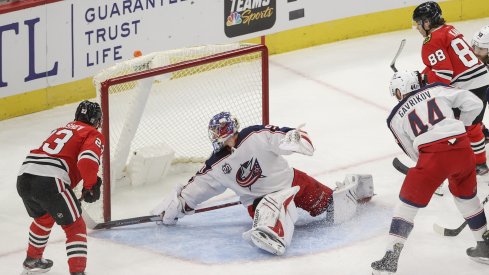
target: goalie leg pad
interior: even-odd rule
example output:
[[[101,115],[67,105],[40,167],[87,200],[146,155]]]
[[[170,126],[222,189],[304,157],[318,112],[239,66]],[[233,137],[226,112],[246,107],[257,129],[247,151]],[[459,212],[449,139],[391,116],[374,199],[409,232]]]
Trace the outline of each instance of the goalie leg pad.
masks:
[[[337,184],[337,189],[333,193],[333,220],[335,224],[342,223],[352,218],[356,212],[357,204],[367,202],[370,200],[374,193],[374,192],[372,175],[348,174],[343,182]]]
[[[243,238],[250,241],[256,246],[275,255],[283,255],[290,244],[294,230],[294,225],[297,220],[297,212],[295,204],[293,200],[295,195],[300,188],[297,186],[266,195],[256,207],[252,229],[243,234]]]
[[[354,192],[353,185],[349,188],[343,188],[338,190],[333,193],[333,220],[334,224],[339,224],[349,220],[353,217],[356,212],[358,201],[357,203],[357,198]]]
[[[374,194],[373,177],[369,174],[347,174],[343,183],[344,187],[352,185],[356,186],[354,192],[357,197],[357,201],[360,203],[364,203],[370,201],[370,200]]]

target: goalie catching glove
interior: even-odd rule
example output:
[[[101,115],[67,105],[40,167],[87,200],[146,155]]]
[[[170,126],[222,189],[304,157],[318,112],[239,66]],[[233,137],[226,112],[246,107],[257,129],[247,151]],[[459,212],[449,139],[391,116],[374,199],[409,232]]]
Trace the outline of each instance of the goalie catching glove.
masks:
[[[315,150],[310,139],[305,131],[300,130],[300,126],[298,129],[294,129],[287,132],[284,138],[280,143],[279,148],[283,150],[295,152],[310,156],[312,156]]]
[[[187,214],[193,214],[194,210],[187,205],[185,201],[180,195],[182,189],[182,185],[177,185],[173,191],[165,197],[163,201],[150,212],[153,215],[161,215],[161,222],[166,225],[174,225],[177,223],[178,219],[183,217]]]

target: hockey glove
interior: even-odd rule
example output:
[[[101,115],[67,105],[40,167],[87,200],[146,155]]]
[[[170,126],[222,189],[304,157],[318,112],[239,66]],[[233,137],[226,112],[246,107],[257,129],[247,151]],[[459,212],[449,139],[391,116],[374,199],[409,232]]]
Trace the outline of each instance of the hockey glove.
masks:
[[[153,209],[150,213],[154,215],[160,215],[162,219],[161,222],[166,225],[174,225],[177,223],[178,219],[183,217],[187,214],[193,214],[185,212],[184,207],[186,204],[184,200],[180,195],[182,186],[178,184],[175,189],[163,199],[163,201]]]
[[[314,152],[314,148],[306,132],[301,130],[295,129],[287,132],[283,139],[280,143],[279,148],[283,150],[295,152],[310,156],[312,156]]]
[[[100,198],[100,188],[102,184],[102,181],[100,177],[97,177],[97,182],[90,188],[92,189],[86,189],[85,186],[82,190],[82,198],[85,202],[92,203],[96,201]]]

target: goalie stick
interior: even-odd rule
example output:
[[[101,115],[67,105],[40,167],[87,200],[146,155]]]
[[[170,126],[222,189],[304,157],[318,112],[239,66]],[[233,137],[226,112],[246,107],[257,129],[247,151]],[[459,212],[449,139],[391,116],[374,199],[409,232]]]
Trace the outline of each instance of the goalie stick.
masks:
[[[433,225],[433,230],[437,233],[443,236],[447,236],[452,237],[459,235],[459,234],[466,226],[468,224],[467,221],[464,221],[460,226],[454,229],[445,228],[435,223]],[[489,195],[487,196],[486,196],[482,203],[483,207],[487,203],[489,199]]]
[[[125,219],[116,220],[105,222],[100,223],[96,223],[90,216],[83,211],[82,215],[88,228],[93,230],[106,229],[124,226],[144,223],[161,221],[162,217],[159,215],[155,215],[143,216]],[[200,213],[214,210],[224,208],[241,204],[240,200],[234,202],[226,203],[218,205],[202,208],[196,209],[194,213]]]
[[[397,59],[401,53],[403,49],[406,42],[406,39],[402,39],[402,40],[399,47],[397,52],[392,61],[390,65],[391,69],[395,72],[397,72],[398,71],[395,65],[395,63]]]

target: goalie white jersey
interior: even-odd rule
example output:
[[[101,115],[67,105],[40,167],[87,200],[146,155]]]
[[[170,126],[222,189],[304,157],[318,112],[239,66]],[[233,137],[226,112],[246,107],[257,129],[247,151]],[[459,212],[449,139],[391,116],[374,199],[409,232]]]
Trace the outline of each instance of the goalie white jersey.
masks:
[[[418,158],[419,153],[418,149],[434,142],[455,138],[466,133],[465,126],[470,126],[474,120],[481,111],[483,106],[481,100],[469,91],[455,88],[441,83],[436,83],[424,87],[402,100],[395,106],[387,120],[388,125],[400,146],[411,159],[416,162]],[[460,108],[461,114],[459,119],[455,118],[452,108]]]
[[[245,128],[239,132],[235,148],[231,150],[225,148],[211,156],[206,162],[203,168],[196,173],[183,188],[181,195],[189,207],[194,208],[200,203],[223,192],[228,188],[232,189],[240,198],[241,202],[246,206],[251,205],[255,199],[285,188],[290,188],[294,177],[294,172],[285,159],[281,156],[293,153],[279,148],[280,142],[288,131],[293,130],[292,128],[279,128],[275,126],[256,125]]]

